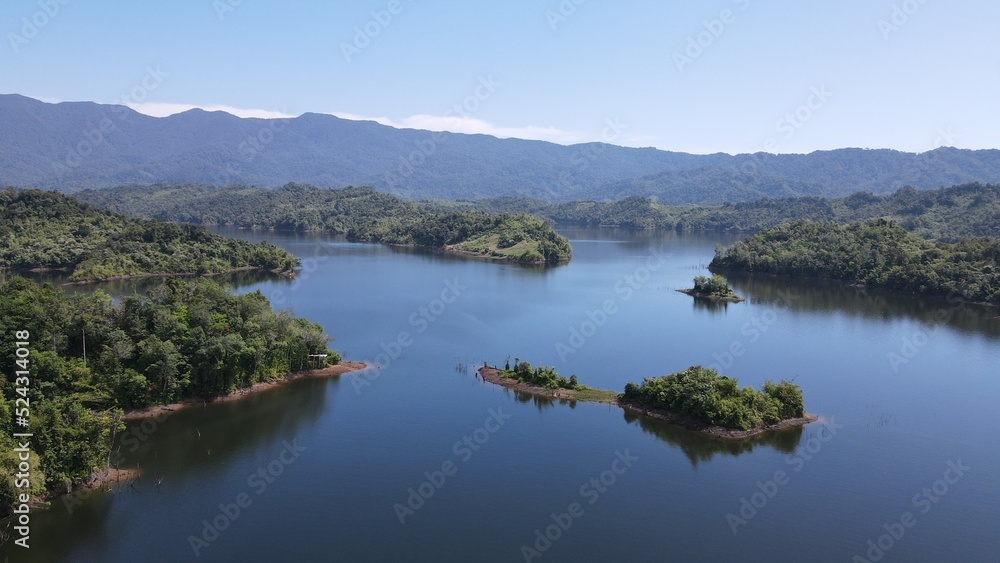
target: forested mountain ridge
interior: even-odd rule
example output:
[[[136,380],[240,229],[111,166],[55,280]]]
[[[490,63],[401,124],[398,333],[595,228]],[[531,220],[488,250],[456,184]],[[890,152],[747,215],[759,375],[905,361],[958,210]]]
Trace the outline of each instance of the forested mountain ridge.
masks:
[[[98,190],[86,190],[73,195],[83,201],[126,214],[187,223],[298,231],[322,231],[345,235],[352,240],[416,246],[432,249],[454,251],[528,263],[567,261],[573,253],[569,243],[542,220],[520,213],[491,215],[479,210],[436,211],[366,187],[331,189],[290,183],[274,190],[241,186],[222,187],[184,184],[165,184],[150,186],[127,186]]]
[[[809,179],[796,179],[754,169],[748,172],[735,168],[712,166],[697,169],[669,170],[648,176],[624,180],[580,191],[574,198],[601,201],[613,201],[639,195],[664,204],[685,204],[716,205],[728,202],[752,201],[767,198],[838,195],[844,191],[834,186],[834,182],[820,182]]]
[[[131,217],[101,209],[55,192],[7,189],[0,190],[0,267],[27,269],[65,268],[71,271],[71,279],[81,281],[154,274],[205,274],[226,272],[241,269],[257,269],[291,273],[299,262],[293,255],[269,243],[253,244],[212,234],[204,228]]]
[[[113,185],[166,182],[257,185],[274,189],[290,180],[333,188],[349,185],[366,185],[410,199],[477,199],[507,195],[557,201],[648,196],[669,204],[707,204],[804,195],[840,197],[863,189],[880,195],[910,184],[922,190],[975,181],[1000,181],[1000,151],[941,148],[918,154],[882,149],[849,148],[805,154],[691,154],[647,148],[630,148],[595,142],[565,146],[547,142],[394,128],[369,121],[353,121],[311,112],[289,119],[239,118],[226,113],[192,110],[162,118],[149,117],[125,107],[84,102],[49,104],[20,95],[0,95],[0,184],[71,191]]]
[[[647,198],[635,196],[612,202],[578,201],[553,204],[530,198],[505,197],[474,201],[445,202],[437,201],[425,202],[433,209],[478,209],[494,213],[525,212],[563,224],[598,225],[642,229],[693,230],[753,232],[801,219],[843,223],[880,217],[893,219],[903,227],[925,238],[951,241],[971,237],[1000,236],[1000,184],[969,183],[933,190],[922,190],[906,187],[884,196],[861,192],[837,199],[810,197],[766,199],[713,206],[670,206],[655,202]]]

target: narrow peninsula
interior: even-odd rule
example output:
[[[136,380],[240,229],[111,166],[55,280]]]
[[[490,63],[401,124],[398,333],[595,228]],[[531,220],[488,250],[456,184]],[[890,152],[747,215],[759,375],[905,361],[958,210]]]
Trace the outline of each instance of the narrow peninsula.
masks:
[[[477,372],[485,381],[527,394],[551,399],[612,404],[628,411],[683,427],[718,439],[741,440],[766,432],[796,427],[817,421],[819,417],[804,412],[802,390],[794,383],[784,380],[777,383],[765,381],[762,392],[750,387],[740,388],[736,379],[722,375],[713,369],[694,366],[679,372],[660,377],[646,378],[642,384],[628,383],[623,393],[594,389],[579,384],[575,375],[567,379],[555,373],[552,368],[542,367],[533,368],[526,362],[516,361],[513,370],[507,362],[504,369],[483,365]]]
[[[525,213],[492,213],[475,210],[448,211],[435,209],[428,203],[407,202],[395,196],[362,186],[331,189],[302,184],[289,183],[278,189],[251,188],[244,186],[213,186],[190,184],[159,184],[152,186],[128,186],[80,192],[74,195],[81,200],[126,215],[201,225],[224,225],[247,229],[307,232],[323,232],[345,236],[352,241],[412,247],[464,256],[527,264],[556,264],[570,261],[572,249],[567,239],[555,232],[550,223]]]

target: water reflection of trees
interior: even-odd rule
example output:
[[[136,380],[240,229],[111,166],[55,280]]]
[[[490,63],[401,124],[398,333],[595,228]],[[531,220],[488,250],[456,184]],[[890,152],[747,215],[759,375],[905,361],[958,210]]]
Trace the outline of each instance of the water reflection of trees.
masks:
[[[626,410],[623,417],[628,424],[638,424],[642,430],[675,447],[679,447],[694,467],[700,462],[707,462],[717,455],[725,455],[738,456],[750,452],[759,447],[771,447],[782,453],[792,454],[798,446],[803,434],[803,426],[780,431],[769,432],[750,438],[738,441],[717,439],[659,420],[640,415]]]
[[[164,282],[165,277],[154,277],[123,279],[80,285],[61,285],[69,280],[68,272],[62,271],[49,271],[47,272],[16,272],[16,274],[30,279],[38,283],[50,283],[60,287],[68,293],[90,293],[99,289],[113,296],[121,296],[135,294],[146,294],[150,288],[158,286]],[[240,271],[209,277],[224,287],[240,288],[268,281],[281,280],[288,280],[288,278],[268,271]]]
[[[952,301],[937,297],[903,295],[883,290],[851,287],[839,282],[824,280],[806,280],[731,272],[727,272],[726,277],[735,291],[751,303],[768,305],[790,310],[826,313],[834,312],[869,319],[883,320],[897,318],[906,318],[930,325],[942,324],[964,332],[981,334],[1000,339],[1000,308]]]
[[[750,452],[759,447],[771,447],[782,453],[789,454],[793,453],[800,443],[803,433],[803,427],[796,427],[785,430],[765,433],[745,440],[724,440],[710,437],[664,421],[640,415],[630,411],[624,411],[624,420],[630,424],[638,424],[643,431],[653,435],[672,446],[680,448],[694,467],[700,462],[706,462],[716,455],[729,455],[736,456]],[[543,397],[523,392],[508,390],[512,392],[516,401],[523,404],[533,404],[540,412],[559,404],[575,408],[578,401]]]
[[[174,486],[188,478],[200,478],[205,474],[206,466],[224,469],[228,461],[239,454],[257,449],[260,445],[295,438],[302,425],[316,421],[324,411],[326,389],[340,384],[338,379],[306,379],[285,384],[277,388],[254,394],[237,401],[190,407],[168,415],[161,423],[153,424],[154,420],[129,421],[125,435],[150,436],[135,449],[130,442],[122,448],[121,467],[140,467],[143,475],[139,481],[148,488],[155,477],[163,477],[165,486]]]
[[[128,502],[131,495],[158,494],[156,480],[162,478],[161,492],[182,489],[185,481],[203,479],[209,474],[230,470],[234,458],[284,440],[292,441],[305,424],[315,423],[326,410],[326,390],[341,383],[335,379],[303,379],[235,401],[186,408],[168,415],[154,424],[155,419],[128,421],[125,435],[134,430],[146,437],[134,451],[128,452],[130,442],[121,448],[120,467],[139,467],[141,474],[132,486],[113,486],[114,494],[99,491],[59,497],[52,501],[52,508],[32,518],[33,530],[42,541],[33,541],[29,561],[60,561],[72,553],[106,553],[115,543],[115,534],[123,533],[130,523],[126,513],[111,510],[114,502]],[[0,558],[9,548],[5,544],[0,550]],[[247,466],[246,475],[257,468]]]
[[[692,298],[694,311],[705,311],[711,313],[716,313],[725,312],[729,304],[728,301],[713,299]]]
[[[113,526],[107,525],[114,499],[109,495],[92,494],[80,499],[72,505],[72,517],[66,514],[62,496],[52,501],[52,508],[48,510],[32,509],[31,518],[32,535],[29,550],[12,545],[14,540],[6,536],[13,533],[12,528],[4,530],[10,520],[0,520],[0,529],[7,541],[0,546],[0,560],[5,561],[45,562],[66,561],[70,554],[81,554],[79,540],[85,538],[88,550],[102,552],[114,544]]]
[[[555,405],[557,401],[561,404],[569,404],[574,409],[576,401],[570,401],[566,399],[554,399],[540,396],[520,391],[513,390],[514,399],[519,403],[526,404],[534,404],[538,411],[541,412]]]

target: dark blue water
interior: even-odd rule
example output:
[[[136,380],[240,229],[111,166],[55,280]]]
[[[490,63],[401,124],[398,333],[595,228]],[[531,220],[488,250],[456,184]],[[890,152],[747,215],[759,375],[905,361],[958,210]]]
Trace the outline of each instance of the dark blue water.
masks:
[[[852,561],[853,556],[890,561],[997,561],[1000,444],[995,418],[1000,391],[1000,311],[851,289],[831,284],[733,277],[733,286],[748,302],[709,308],[676,291],[704,272],[717,244],[733,240],[719,235],[632,234],[617,231],[565,230],[575,248],[572,263],[556,268],[525,268],[310,236],[240,233],[243,238],[272,240],[305,259],[298,281],[257,281],[238,291],[260,290],[277,304],[323,324],[346,358],[382,364],[381,369],[333,380],[304,380],[236,402],[188,409],[156,423],[131,424],[136,446],[125,458],[144,472],[134,488],[55,503],[33,519],[31,559],[42,561],[623,561]],[[621,390],[626,383],[700,364],[711,365],[751,386],[769,379],[792,378],[804,389],[807,408],[826,422],[740,444],[719,442],[657,422],[631,418],[609,405],[552,403],[522,397],[477,380],[473,369],[484,362],[501,365],[507,357],[548,365],[593,387]],[[24,555],[4,547],[13,562]]]

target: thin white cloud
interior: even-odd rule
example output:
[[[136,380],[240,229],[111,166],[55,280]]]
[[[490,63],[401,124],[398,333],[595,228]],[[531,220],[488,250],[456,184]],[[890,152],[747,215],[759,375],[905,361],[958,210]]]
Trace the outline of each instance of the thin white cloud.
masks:
[[[654,147],[658,138],[651,135],[626,135],[613,139],[604,139],[601,134],[590,134],[566,131],[549,126],[501,127],[480,119],[466,117],[419,114],[395,120],[385,117],[370,117],[344,112],[333,112],[330,114],[343,119],[358,121],[370,121],[396,128],[441,131],[468,134],[484,134],[498,137],[548,141],[565,145],[592,142],[608,142],[616,145],[630,147]],[[293,118],[297,116],[281,111],[236,108],[223,105],[202,105],[162,102],[126,103],[130,108],[140,113],[155,117],[164,117],[197,108],[207,111],[223,111],[239,117],[274,119]],[[45,103],[59,103],[64,100],[43,96],[30,96]],[[664,147],[655,147],[664,150],[674,150]]]
[[[455,133],[492,135],[501,138],[513,138],[548,141],[563,144],[572,144],[594,140],[593,136],[561,130],[554,127],[527,126],[523,127],[504,127],[495,125],[481,119],[466,117],[419,114],[396,120],[384,117],[368,117],[342,112],[335,112],[331,114],[344,119],[372,121],[392,127],[436,131],[446,131]]]
[[[273,111],[257,109],[245,109],[222,105],[202,105],[160,102],[127,103],[126,105],[137,112],[154,117],[164,117],[197,108],[207,111],[222,111],[243,118],[260,118],[267,119],[288,118],[296,117],[283,111]]]
[[[419,114],[395,120],[387,117],[372,117],[343,112],[331,112],[334,116],[344,119],[359,121],[373,121],[380,124],[396,128],[414,129],[469,134],[482,134],[505,138],[512,138],[547,141],[566,145],[597,140],[599,136],[563,130],[550,126],[546,127],[537,126],[509,127],[498,126],[481,119],[466,117]],[[222,105],[205,105],[159,102],[128,103],[127,106],[140,113],[155,117],[164,117],[197,108],[207,111],[223,111],[239,117],[248,117],[270,119],[296,117],[283,111],[272,111],[256,109],[245,109]]]

